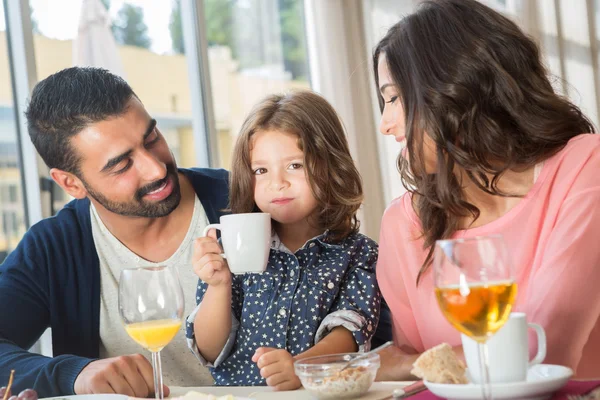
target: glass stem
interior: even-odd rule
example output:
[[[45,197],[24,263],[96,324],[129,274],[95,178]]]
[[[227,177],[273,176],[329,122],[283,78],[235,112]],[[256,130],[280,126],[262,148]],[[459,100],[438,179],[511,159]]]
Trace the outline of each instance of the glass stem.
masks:
[[[489,369],[489,361],[488,354],[487,343],[482,343],[478,342],[478,349],[480,365],[481,386],[482,394],[482,398],[485,400],[492,400],[492,395],[490,378]]]
[[[162,368],[161,364],[160,351],[152,352],[152,363],[154,375],[154,380],[155,398],[158,400],[163,400],[164,397],[163,386]]]

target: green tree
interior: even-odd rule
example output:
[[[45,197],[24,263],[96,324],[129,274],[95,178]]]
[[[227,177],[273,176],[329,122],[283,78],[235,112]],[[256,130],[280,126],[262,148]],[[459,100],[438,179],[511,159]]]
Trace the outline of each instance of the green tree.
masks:
[[[279,21],[281,25],[281,38],[285,70],[292,72],[293,79],[300,80],[306,80],[308,76],[307,67],[307,55],[304,26],[303,0],[278,0],[279,14]],[[227,46],[231,49],[233,58],[237,57],[235,38],[235,29],[233,11],[236,0],[205,0],[205,24],[208,46],[220,45]],[[170,30],[173,51],[177,53],[184,53],[184,47],[181,17],[181,0],[173,0],[173,4],[169,28]]]
[[[305,37],[303,0],[279,0],[281,35],[284,63],[285,69],[291,72],[294,79],[299,80],[307,80],[308,75],[307,58],[307,51]]]
[[[113,22],[112,29],[116,42],[122,45],[129,45],[148,49],[151,45],[151,40],[148,34],[148,28],[144,21],[144,16],[143,9],[140,7],[125,3],[118,13],[115,21]]]
[[[172,3],[172,8],[169,27],[170,34],[171,36],[172,48],[175,53],[184,54],[185,50],[184,47],[183,32],[181,16],[181,0],[174,0]]]
[[[233,41],[233,23],[232,12],[233,0],[205,0],[205,26],[207,38],[207,42],[209,46],[220,45],[227,46],[231,48],[233,54],[235,54],[235,47]],[[169,27],[171,38],[173,51],[177,53],[184,53],[184,45],[182,24],[181,17],[181,0],[173,0],[172,5],[172,9]]]
[[[234,40],[234,33],[233,8],[235,1],[233,0],[205,0],[205,14],[207,41],[209,45],[220,45],[232,47],[232,52],[235,53],[235,49],[233,44]]]
[[[41,34],[38,24],[37,19],[34,18],[33,13],[33,9],[30,4],[30,17],[32,29],[32,32],[35,34]]]

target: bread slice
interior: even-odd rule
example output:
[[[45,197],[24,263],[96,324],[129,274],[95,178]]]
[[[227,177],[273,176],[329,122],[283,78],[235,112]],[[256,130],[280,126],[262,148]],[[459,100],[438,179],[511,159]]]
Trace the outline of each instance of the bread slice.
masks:
[[[436,383],[465,384],[468,383],[465,373],[465,365],[456,355],[449,344],[443,343],[422,353],[418,359],[414,362],[411,374],[416,376],[429,382]]]

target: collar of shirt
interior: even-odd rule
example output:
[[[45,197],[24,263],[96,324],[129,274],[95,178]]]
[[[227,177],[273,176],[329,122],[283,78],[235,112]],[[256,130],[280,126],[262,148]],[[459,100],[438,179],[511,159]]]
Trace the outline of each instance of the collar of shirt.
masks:
[[[326,230],[323,234],[315,236],[307,241],[299,250],[301,250],[311,246],[311,243],[317,243],[325,247],[331,248],[335,248],[339,249],[343,247],[343,240],[338,243],[329,243],[328,240],[329,230]],[[274,230],[271,239],[271,249],[284,252],[291,254],[295,254],[287,248],[280,239]]]

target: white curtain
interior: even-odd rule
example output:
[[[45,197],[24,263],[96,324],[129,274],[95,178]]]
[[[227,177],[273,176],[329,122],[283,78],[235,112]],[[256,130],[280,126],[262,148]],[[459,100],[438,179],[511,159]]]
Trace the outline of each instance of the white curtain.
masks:
[[[369,82],[371,71],[363,27],[363,5],[361,0],[305,0],[306,25],[312,87],[326,98],[336,109],[345,125],[352,154],[363,179],[363,187],[365,195],[364,205],[359,214],[361,222],[361,231],[377,241],[380,223],[385,206],[377,140],[376,123],[372,109],[373,101],[373,89]]]
[[[364,31],[367,43],[367,51],[366,55],[372,68],[371,61],[373,49],[391,26],[398,22],[402,17],[412,12],[418,4],[419,0],[363,0],[364,8]],[[379,152],[379,162],[383,184],[382,193],[386,205],[406,191],[401,182],[397,166],[397,158],[401,149],[400,144],[396,142],[394,137],[381,135],[378,131],[380,112],[375,93],[375,84],[373,75],[371,72],[369,89],[373,95],[373,102],[371,106],[376,124],[375,128]]]
[[[504,12],[515,20],[541,47],[547,67],[555,78],[555,88],[561,93],[567,96],[598,126],[600,115],[600,79],[598,45],[600,38],[599,32],[600,20],[600,0],[514,0],[507,3]]]

